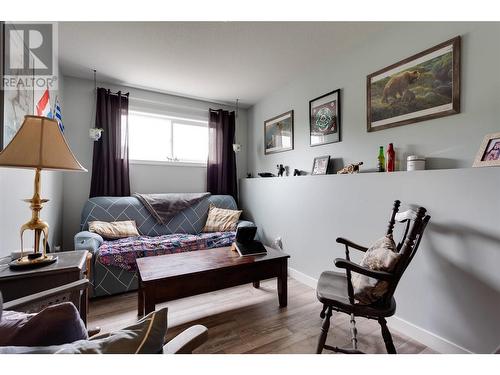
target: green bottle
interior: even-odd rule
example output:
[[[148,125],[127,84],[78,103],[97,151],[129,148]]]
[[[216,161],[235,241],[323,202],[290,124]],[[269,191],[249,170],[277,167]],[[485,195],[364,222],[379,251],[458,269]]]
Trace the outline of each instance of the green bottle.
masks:
[[[378,170],[378,172],[385,172],[385,159],[384,150],[383,146],[380,146],[379,149],[378,162],[377,166]]]

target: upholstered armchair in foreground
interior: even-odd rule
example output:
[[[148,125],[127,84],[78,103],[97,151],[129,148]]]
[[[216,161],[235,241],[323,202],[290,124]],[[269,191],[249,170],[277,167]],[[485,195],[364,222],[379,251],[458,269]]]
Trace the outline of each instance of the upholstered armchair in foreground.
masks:
[[[85,326],[86,326],[87,320],[88,303],[87,292],[89,282],[86,278],[61,286],[6,302],[3,305],[3,310],[10,310],[27,313],[36,313],[41,311],[47,307],[65,302],[71,302],[77,310]],[[0,309],[1,307],[1,292],[0,295]]]
[[[165,344],[165,338],[167,327],[168,308],[164,308],[151,313],[134,324],[115,332],[99,334],[99,330],[87,330],[82,315],[86,318],[87,307],[82,305],[82,297],[88,286],[88,280],[84,279],[72,283],[2,304],[2,300],[0,292],[0,354],[60,354],[154,354],[158,353],[171,354],[186,354],[191,353],[208,339],[208,329],[201,325],[195,325],[187,329]]]

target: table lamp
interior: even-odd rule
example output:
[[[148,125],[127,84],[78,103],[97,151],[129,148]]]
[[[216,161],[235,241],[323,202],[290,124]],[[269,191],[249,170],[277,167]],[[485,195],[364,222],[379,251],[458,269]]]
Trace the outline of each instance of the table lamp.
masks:
[[[45,253],[48,239],[49,225],[44,221],[40,219],[40,212],[43,206],[49,199],[41,199],[41,189],[40,178],[42,169],[55,170],[87,171],[78,161],[70,149],[56,121],[45,117],[27,115],[24,119],[24,122],[12,140],[0,154],[0,167],[7,167],[35,169],[34,194],[32,198],[24,200],[29,203],[32,211],[32,219],[20,227],[21,247],[21,258],[12,261],[9,266],[14,269],[32,268],[47,265],[55,262],[58,257]],[[24,256],[23,235],[26,230],[34,230],[34,252]],[[43,246],[40,252],[40,241],[43,233]]]

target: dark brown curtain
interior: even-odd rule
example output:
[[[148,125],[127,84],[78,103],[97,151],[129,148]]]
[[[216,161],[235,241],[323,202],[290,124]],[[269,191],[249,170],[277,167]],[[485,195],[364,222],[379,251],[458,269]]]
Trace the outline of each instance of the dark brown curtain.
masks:
[[[232,195],[237,201],[237,189],[236,160],[233,148],[235,133],[235,113],[222,110],[215,110],[209,109],[209,151],[207,169],[207,191],[213,194],[217,194]]]
[[[90,197],[101,196],[130,196],[130,191],[128,150],[128,94],[117,93],[113,93],[109,90],[102,88],[97,88],[96,115],[95,127],[104,129],[101,137],[98,141],[94,142]]]

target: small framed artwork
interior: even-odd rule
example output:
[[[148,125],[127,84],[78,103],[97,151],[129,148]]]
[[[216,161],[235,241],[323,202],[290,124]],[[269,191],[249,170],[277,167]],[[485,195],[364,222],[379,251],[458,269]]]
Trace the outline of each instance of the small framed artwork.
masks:
[[[286,151],[293,150],[293,137],[294,115],[294,111],[291,110],[280,115],[274,117],[264,122],[264,146],[265,154],[268,154]]]
[[[309,101],[310,134],[310,146],[314,146],[337,142],[341,141],[340,134],[341,117],[340,96],[340,89],[336,90]]]
[[[460,109],[460,46],[461,38],[459,36],[454,38],[380,70],[367,76],[367,131],[371,132],[459,113]]]
[[[313,166],[311,175],[323,175],[327,174],[330,160],[330,156],[320,156],[322,157],[318,157],[314,158]]]
[[[499,132],[486,135],[484,139],[476,156],[473,166],[474,167],[500,166],[500,132]]]

